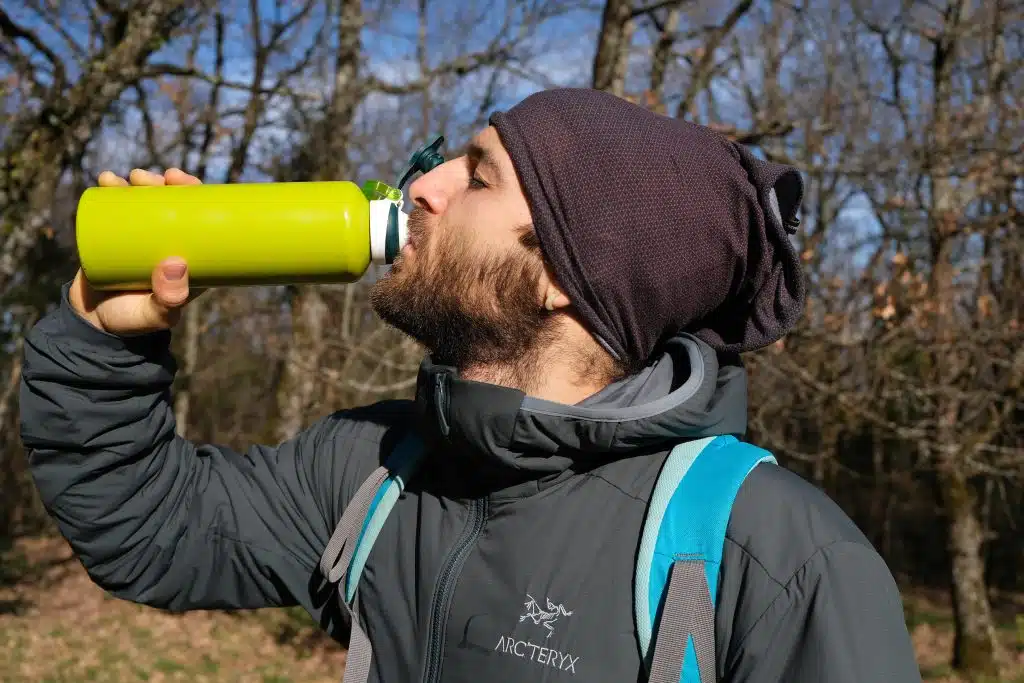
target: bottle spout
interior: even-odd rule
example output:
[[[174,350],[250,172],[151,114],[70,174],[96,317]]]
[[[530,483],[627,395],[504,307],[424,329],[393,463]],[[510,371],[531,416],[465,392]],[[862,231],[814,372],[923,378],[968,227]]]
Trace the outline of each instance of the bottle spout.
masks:
[[[437,135],[433,140],[422,147],[415,152],[410,159],[409,166],[405,173],[401,177],[398,182],[397,188],[403,191],[405,185],[416,172],[427,173],[444,162],[444,158],[438,151],[445,139],[443,135]]]

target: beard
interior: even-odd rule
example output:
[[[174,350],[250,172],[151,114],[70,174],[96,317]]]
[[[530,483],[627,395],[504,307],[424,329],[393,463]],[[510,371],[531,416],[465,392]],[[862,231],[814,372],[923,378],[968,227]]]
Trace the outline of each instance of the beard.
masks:
[[[416,250],[414,259],[406,263],[400,255],[388,273],[374,285],[371,295],[372,308],[384,321],[413,338],[428,349],[434,362],[455,367],[461,371],[471,368],[485,369],[493,381],[514,382],[519,385],[528,384],[535,375],[537,352],[551,336],[553,320],[551,313],[537,304],[537,288],[543,265],[540,257],[523,247],[505,253],[480,255],[448,230],[439,231],[433,252],[427,253],[424,237],[426,214],[418,208],[411,213],[408,223],[409,235]]]

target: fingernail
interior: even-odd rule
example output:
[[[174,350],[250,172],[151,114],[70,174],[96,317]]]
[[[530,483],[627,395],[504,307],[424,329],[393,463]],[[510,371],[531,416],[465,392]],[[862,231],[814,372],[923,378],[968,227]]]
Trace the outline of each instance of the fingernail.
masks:
[[[182,263],[177,263],[175,264],[168,264],[163,267],[163,272],[167,280],[172,281],[180,280],[185,275],[186,269],[186,264]]]

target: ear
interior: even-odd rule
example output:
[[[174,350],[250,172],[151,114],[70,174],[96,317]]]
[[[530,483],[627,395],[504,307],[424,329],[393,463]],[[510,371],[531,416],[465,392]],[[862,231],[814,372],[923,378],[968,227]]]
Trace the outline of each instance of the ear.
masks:
[[[547,263],[545,263],[537,284],[538,288],[538,302],[540,306],[549,311],[555,311],[570,306],[571,302],[569,298],[558,285]]]
[[[551,285],[545,295],[544,308],[549,311],[554,311],[569,306],[571,302],[567,296],[560,289],[553,285]]]
[[[555,311],[569,306],[571,302],[569,298],[555,282],[545,267],[545,271],[540,279],[539,286],[540,305],[545,309],[549,311]]]

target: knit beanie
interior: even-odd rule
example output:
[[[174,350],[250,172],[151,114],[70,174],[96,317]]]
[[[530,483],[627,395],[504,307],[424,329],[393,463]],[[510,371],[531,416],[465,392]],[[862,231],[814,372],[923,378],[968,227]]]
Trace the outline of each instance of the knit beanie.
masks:
[[[505,112],[494,113],[490,120],[511,158],[527,200],[543,256],[584,323],[615,358],[630,361],[646,361],[661,340],[687,331],[721,352],[744,352],[765,346],[781,338],[796,324],[803,309],[804,285],[799,260],[788,236],[795,231],[804,182],[795,168],[758,159],[749,149],[704,126],[656,114],[602,90],[566,88],[537,92]]]

